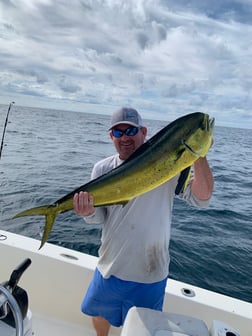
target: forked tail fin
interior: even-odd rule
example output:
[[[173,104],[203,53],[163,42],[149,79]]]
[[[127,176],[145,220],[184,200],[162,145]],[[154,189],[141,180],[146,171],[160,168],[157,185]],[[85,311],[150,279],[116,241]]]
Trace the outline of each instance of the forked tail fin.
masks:
[[[39,249],[41,249],[44,244],[46,241],[50,233],[54,223],[56,217],[59,211],[58,210],[56,205],[50,205],[46,206],[41,206],[29,209],[19,213],[12,218],[14,219],[25,216],[29,216],[44,215],[46,218],[45,226]]]

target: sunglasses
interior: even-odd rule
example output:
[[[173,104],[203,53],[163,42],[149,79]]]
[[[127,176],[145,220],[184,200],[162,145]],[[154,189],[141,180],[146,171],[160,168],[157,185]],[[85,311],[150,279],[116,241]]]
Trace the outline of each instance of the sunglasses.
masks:
[[[138,132],[139,128],[134,126],[129,126],[128,128],[123,131],[124,130],[116,129],[117,128],[113,129],[112,128],[112,133],[114,137],[119,138],[123,136],[123,134],[127,135],[128,136],[135,136]]]

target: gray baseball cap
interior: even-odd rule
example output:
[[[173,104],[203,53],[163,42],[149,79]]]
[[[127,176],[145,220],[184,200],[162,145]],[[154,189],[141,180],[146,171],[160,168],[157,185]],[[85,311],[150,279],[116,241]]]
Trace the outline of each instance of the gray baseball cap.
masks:
[[[139,113],[135,110],[136,109],[123,107],[113,113],[111,119],[111,125],[110,129],[120,124],[127,124],[138,127],[143,127],[143,124],[142,119]]]

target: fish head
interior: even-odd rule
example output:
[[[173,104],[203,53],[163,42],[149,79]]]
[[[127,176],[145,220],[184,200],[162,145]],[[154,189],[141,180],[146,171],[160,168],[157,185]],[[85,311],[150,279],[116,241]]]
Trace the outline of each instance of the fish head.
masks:
[[[214,118],[210,118],[208,114],[206,114],[199,112],[195,112],[197,113],[192,114],[193,118],[188,119],[188,127],[189,131],[188,132],[183,139],[182,142],[186,149],[190,151],[194,155],[198,157],[205,157],[210,148],[212,144],[213,131],[214,127]]]

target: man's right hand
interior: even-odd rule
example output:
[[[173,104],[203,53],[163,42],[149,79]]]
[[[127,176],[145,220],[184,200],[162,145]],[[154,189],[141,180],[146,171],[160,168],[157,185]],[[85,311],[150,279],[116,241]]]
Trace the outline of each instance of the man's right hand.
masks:
[[[85,192],[81,191],[80,193],[76,193],[73,198],[73,207],[76,214],[83,216],[88,216],[93,214],[95,210],[93,203],[93,196],[88,194],[88,192]]]

